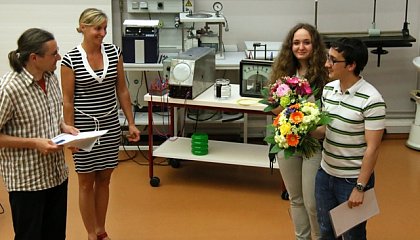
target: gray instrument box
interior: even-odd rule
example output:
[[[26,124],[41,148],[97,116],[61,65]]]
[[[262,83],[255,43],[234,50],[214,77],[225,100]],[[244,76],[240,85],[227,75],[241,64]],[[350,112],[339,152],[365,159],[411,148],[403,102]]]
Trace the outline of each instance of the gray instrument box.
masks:
[[[179,54],[179,55],[171,60],[171,65],[169,83],[169,96],[174,98],[193,99],[214,84],[215,80],[215,51],[213,48],[203,47],[196,47]]]

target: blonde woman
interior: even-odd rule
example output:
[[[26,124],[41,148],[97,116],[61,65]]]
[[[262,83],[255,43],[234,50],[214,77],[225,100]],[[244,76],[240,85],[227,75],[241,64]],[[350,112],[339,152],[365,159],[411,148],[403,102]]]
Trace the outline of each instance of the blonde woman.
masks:
[[[105,227],[105,222],[109,197],[109,185],[112,172],[117,167],[120,136],[117,99],[128,121],[129,127],[130,141],[138,141],[140,137],[140,131],[136,128],[133,117],[129,93],[126,86],[120,47],[102,42],[107,33],[107,16],[100,10],[93,8],[89,8],[83,11],[79,19],[79,26],[76,30],[83,35],[82,43],[70,51],[63,57],[61,71],[64,106],[64,118],[66,123],[72,126],[76,126],[81,131],[108,130],[107,134],[101,137],[90,152],[82,151],[74,152],[73,156],[79,183],[79,205],[82,218],[90,240],[109,240]]]

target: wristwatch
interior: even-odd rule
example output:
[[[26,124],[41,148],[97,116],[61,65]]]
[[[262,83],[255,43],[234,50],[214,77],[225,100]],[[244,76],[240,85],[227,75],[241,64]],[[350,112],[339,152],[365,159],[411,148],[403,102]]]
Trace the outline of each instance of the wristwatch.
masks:
[[[364,192],[365,186],[361,183],[357,183],[355,187],[357,191],[362,192]]]

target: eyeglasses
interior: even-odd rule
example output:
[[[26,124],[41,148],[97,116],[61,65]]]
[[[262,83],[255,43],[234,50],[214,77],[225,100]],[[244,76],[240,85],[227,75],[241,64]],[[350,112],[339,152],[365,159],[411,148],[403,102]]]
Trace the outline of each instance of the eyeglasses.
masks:
[[[59,50],[56,51],[50,55],[56,58],[61,54],[57,51]]]
[[[343,62],[347,62],[344,60],[337,60],[332,56],[328,54],[326,55],[327,59],[327,62],[333,65],[337,63]]]
[[[50,54],[45,54],[47,55],[54,56],[52,57],[56,58],[61,54],[58,52],[58,48],[57,51],[54,52]]]
[[[58,49],[52,53],[43,53],[45,54],[34,53],[42,57],[47,56],[51,56],[55,58],[58,58],[56,57],[60,56],[59,49]]]

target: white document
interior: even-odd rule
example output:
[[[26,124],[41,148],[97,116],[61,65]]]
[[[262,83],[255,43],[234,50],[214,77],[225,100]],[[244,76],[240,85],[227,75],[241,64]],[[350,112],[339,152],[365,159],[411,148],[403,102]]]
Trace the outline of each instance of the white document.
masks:
[[[95,131],[81,132],[77,134],[79,135],[74,135],[66,133],[63,133],[53,138],[52,140],[55,144],[60,145],[64,145],[70,147],[76,147],[83,150],[87,151],[91,151],[96,141],[103,135],[109,131],[107,130],[103,130],[99,131]]]
[[[330,211],[331,220],[335,231],[336,237],[341,236],[345,232],[355,226],[378,214],[379,214],[379,208],[377,202],[376,196],[373,188],[368,190],[364,193],[364,197],[363,204],[356,207],[349,209],[347,201],[341,204],[335,208]]]

